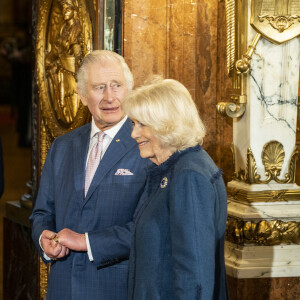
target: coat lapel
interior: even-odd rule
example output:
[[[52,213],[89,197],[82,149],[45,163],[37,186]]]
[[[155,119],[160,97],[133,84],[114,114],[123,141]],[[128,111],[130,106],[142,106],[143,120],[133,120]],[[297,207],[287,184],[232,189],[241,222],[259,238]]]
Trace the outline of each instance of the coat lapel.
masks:
[[[78,136],[73,142],[73,154],[74,152],[73,161],[74,173],[75,187],[76,191],[80,192],[82,193],[82,197],[84,197],[84,193],[85,171],[85,167],[87,155],[89,144],[90,135],[91,127],[91,122],[83,127]],[[70,166],[70,170],[71,168],[73,166]]]
[[[105,176],[124,156],[126,153],[136,145],[136,141],[131,138],[132,127],[131,122],[128,118],[114,138],[111,142],[102,159],[95,174],[87,194],[85,201],[87,202]]]

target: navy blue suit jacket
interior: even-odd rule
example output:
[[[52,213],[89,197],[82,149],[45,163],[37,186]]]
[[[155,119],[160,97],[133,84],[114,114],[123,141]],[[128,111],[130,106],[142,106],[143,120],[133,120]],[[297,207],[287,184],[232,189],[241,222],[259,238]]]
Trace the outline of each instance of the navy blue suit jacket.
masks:
[[[132,129],[131,122],[127,120],[117,134],[105,153],[96,172],[86,197],[84,197],[84,186],[85,170],[91,127],[90,123],[56,139],[49,150],[42,174],[38,196],[31,218],[33,225],[32,236],[37,247],[41,251],[38,240],[44,229],[58,232],[65,227],[80,233],[88,232],[94,262],[90,262],[86,252],[71,252],[66,258],[52,263],[49,277],[47,299],[101,299],[106,300],[127,299],[127,278],[129,250],[132,237],[132,219],[141,194],[144,188],[146,177],[144,167],[148,160],[141,159],[137,144],[130,136]],[[135,175],[114,175],[118,169],[127,169]]]

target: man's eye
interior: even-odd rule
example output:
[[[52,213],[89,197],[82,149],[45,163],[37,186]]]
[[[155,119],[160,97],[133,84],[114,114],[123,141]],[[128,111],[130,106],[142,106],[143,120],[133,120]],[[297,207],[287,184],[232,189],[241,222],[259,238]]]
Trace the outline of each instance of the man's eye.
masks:
[[[105,89],[105,85],[102,85],[95,87],[100,90],[101,90]]]
[[[112,83],[111,86],[113,88],[119,88],[121,85],[117,83]]]

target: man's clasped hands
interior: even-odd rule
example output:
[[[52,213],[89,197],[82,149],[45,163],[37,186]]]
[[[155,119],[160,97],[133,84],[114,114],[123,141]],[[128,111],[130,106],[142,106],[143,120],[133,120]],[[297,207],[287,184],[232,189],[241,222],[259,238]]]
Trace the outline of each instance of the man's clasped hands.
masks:
[[[67,228],[63,228],[60,232],[56,233],[52,231],[46,230],[43,231],[41,237],[40,242],[45,254],[50,258],[54,260],[63,258],[68,255],[70,250],[77,251],[87,251],[87,247],[85,234],[78,233]]]

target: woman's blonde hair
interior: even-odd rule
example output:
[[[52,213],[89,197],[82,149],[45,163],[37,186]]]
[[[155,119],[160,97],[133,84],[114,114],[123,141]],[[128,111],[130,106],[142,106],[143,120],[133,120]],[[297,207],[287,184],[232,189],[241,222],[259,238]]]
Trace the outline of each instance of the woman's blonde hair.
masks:
[[[136,120],[152,129],[153,133],[160,141],[162,145],[174,147],[178,151],[201,144],[202,144],[206,131],[195,104],[188,90],[178,81],[171,79],[164,79],[156,76],[148,83],[127,94],[123,103],[123,110],[129,117]]]

